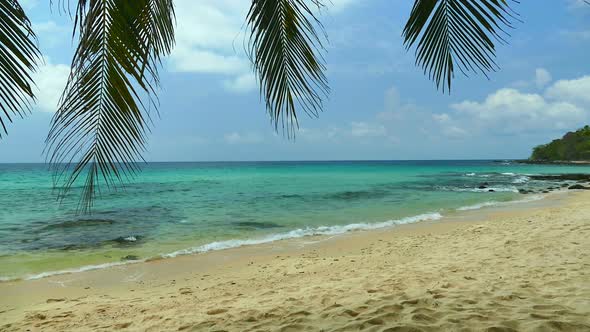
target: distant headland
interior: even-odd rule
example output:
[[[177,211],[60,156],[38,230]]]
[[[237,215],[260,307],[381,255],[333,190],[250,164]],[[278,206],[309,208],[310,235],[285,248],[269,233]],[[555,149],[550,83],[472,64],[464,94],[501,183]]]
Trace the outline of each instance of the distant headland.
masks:
[[[590,126],[587,125],[576,131],[566,133],[562,138],[553,140],[549,143],[535,147],[530,158],[525,160],[516,160],[520,163],[545,164],[556,164],[579,165],[590,165]]]

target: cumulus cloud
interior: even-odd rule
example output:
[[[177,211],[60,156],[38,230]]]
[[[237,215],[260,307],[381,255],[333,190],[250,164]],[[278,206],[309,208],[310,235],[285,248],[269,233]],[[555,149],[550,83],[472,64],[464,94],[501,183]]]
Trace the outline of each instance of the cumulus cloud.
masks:
[[[542,89],[548,85],[552,80],[552,75],[547,69],[543,68],[536,68],[534,75],[531,79],[527,80],[521,80],[511,83],[510,87],[518,89],[525,89],[532,88],[536,87],[538,89]]]
[[[547,84],[551,82],[552,78],[551,74],[545,69],[543,68],[537,68],[535,72],[535,83],[538,88],[542,88],[546,86]]]
[[[49,58],[45,58],[45,63],[39,67],[37,71],[33,75],[33,79],[36,84],[36,89],[35,94],[37,98],[37,106],[39,110],[46,112],[55,112],[62,92],[66,84],[70,69],[69,66],[62,64],[53,64]]]
[[[583,76],[583,77],[571,80],[560,80],[547,89],[546,96],[552,99],[558,100],[562,100],[574,103],[584,103],[590,105],[590,76]]]
[[[489,95],[482,101],[465,101],[451,105],[451,109],[456,110],[456,116],[465,128],[476,128],[484,132],[511,134],[534,131],[551,130],[561,130],[574,128],[583,124],[587,116],[587,112],[579,106],[564,99],[548,100],[541,95],[521,92],[515,89],[503,88]],[[554,89],[556,84],[548,89]]]
[[[61,25],[57,24],[53,19],[48,21],[38,22],[33,22],[32,25],[33,31],[38,35],[40,44],[43,47],[56,48],[61,46],[65,43],[69,43],[71,40],[71,26]]]
[[[566,130],[571,130],[585,125],[590,115],[590,98],[586,91],[590,91],[590,76],[567,80],[558,80],[552,84],[549,72],[541,69],[536,76],[541,83],[549,86],[544,91],[537,93],[530,93],[512,88],[502,88],[492,92],[481,100],[465,100],[444,106],[439,110],[425,109],[403,99],[397,87],[391,87],[384,91],[384,109],[370,118],[355,120],[344,125],[313,129],[302,129],[300,137],[312,141],[329,141],[349,144],[367,142],[390,145],[410,140],[414,144],[421,144],[449,142],[459,143],[485,138],[504,136],[545,135],[549,132],[561,133]]]
[[[252,90],[255,86],[251,73],[251,66],[244,52],[245,26],[245,19],[252,0],[175,0],[177,24],[176,33],[176,45],[169,58],[170,70],[178,72],[185,72],[214,74],[222,76],[221,82],[226,89],[235,92],[243,92]],[[334,10],[340,11],[348,7],[358,0],[332,0]]]
[[[213,74],[225,76],[224,81],[232,82],[251,72],[248,60],[242,51],[244,33],[243,24],[251,1],[245,0],[178,0],[175,2],[177,23],[176,34],[176,45],[170,56],[170,67],[171,71]],[[233,82],[236,84],[224,84],[230,91],[241,83]]]

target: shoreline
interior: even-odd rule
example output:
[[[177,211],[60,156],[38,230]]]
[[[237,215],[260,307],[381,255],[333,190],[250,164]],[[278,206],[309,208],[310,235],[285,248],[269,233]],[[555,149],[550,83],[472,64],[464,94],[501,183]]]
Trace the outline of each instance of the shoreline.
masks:
[[[231,239],[212,242],[171,252],[136,260],[116,261],[52,271],[44,271],[39,273],[26,275],[19,277],[0,277],[0,283],[34,280],[55,276],[72,274],[144,263],[165,259],[172,259],[180,256],[191,255],[200,255],[215,251],[221,251],[284,241],[302,239],[313,237],[324,237],[341,236],[351,232],[367,232],[391,229],[405,225],[433,221],[445,222],[451,219],[459,217],[463,214],[472,214],[483,209],[510,209],[520,205],[550,199],[556,195],[566,194],[568,190],[558,190],[548,194],[523,196],[523,198],[507,201],[486,201],[472,205],[468,205],[447,211],[444,215],[439,211],[427,212],[398,219],[369,223],[362,222],[342,225],[322,226],[311,228],[289,230],[285,232],[269,234],[265,236],[241,239]]]
[[[466,328],[481,329],[495,327],[505,331],[561,327],[562,331],[590,330],[590,277],[583,272],[590,269],[588,238],[590,234],[590,210],[585,206],[590,194],[585,192],[566,192],[552,195],[544,200],[514,205],[508,209],[491,207],[459,213],[442,220],[422,222],[378,230],[351,232],[336,236],[314,236],[153,261],[33,280],[0,283],[0,331],[22,330],[27,328],[49,330],[94,330],[124,328],[131,330],[290,330],[332,328],[346,329],[397,327],[416,330]]]

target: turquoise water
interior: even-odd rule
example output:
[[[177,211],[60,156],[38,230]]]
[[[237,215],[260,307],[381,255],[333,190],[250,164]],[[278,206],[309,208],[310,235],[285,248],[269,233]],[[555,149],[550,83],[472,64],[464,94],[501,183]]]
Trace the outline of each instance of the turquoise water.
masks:
[[[122,191],[104,193],[96,203],[92,215],[76,216],[77,201],[75,197],[58,204],[52,185],[52,176],[44,164],[0,164],[0,279],[30,277],[42,273],[124,262],[128,259],[142,259],[219,249],[247,244],[315,234],[335,234],[351,230],[374,228],[438,218],[466,208],[475,208],[490,202],[505,202],[534,197],[517,193],[518,188],[548,187],[548,183],[530,180],[526,174],[567,173],[590,173],[590,167],[570,166],[524,165],[487,161],[395,161],[389,162],[297,162],[199,163],[155,163],[146,165],[140,175]],[[489,188],[477,189],[485,181]]]

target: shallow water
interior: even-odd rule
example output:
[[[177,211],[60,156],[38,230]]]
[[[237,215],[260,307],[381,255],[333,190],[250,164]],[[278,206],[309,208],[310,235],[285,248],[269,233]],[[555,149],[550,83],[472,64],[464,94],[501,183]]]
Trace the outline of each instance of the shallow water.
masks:
[[[30,277],[45,272],[80,268],[84,266],[123,262],[127,259],[137,259],[199,252],[314,234],[334,234],[354,230],[392,226],[396,224],[436,219],[458,210],[475,209],[499,203],[541,197],[537,195],[521,195],[516,191],[520,188],[545,188],[551,184],[544,181],[532,181],[525,175],[560,173],[590,173],[589,166],[565,166],[527,165],[487,161],[378,161],[374,162],[255,162],[233,163],[153,163],[145,166],[142,173],[122,191],[104,193],[96,203],[92,215],[76,216],[76,191],[60,205],[56,200],[56,193],[52,188],[52,176],[44,164],[0,164],[0,278]],[[477,188],[485,181],[489,185],[484,189]]]

